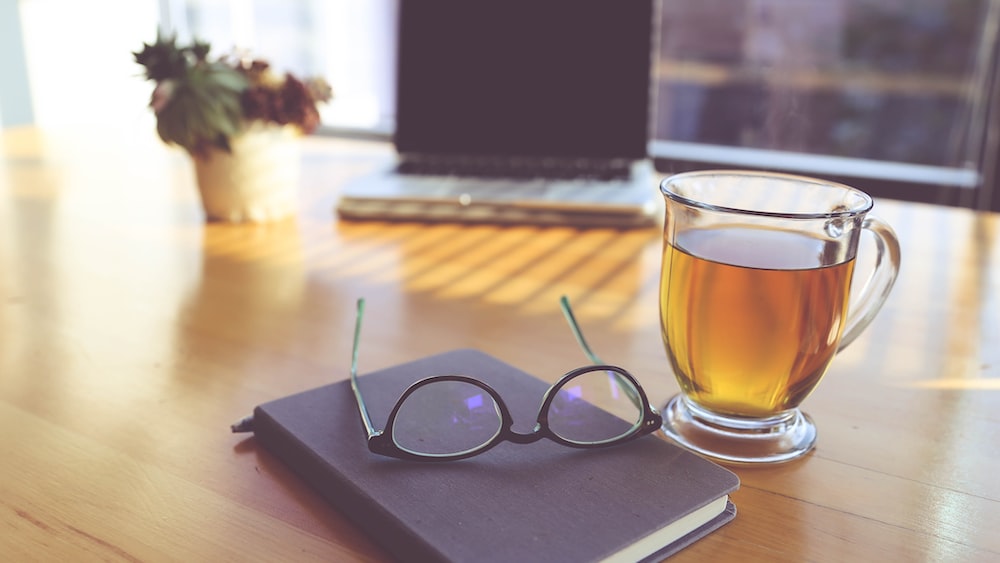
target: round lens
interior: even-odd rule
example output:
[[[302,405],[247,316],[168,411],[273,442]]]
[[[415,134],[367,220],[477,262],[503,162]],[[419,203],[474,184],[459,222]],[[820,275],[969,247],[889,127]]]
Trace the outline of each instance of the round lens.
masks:
[[[484,446],[497,436],[501,428],[500,410],[492,396],[479,386],[464,381],[438,380],[421,386],[407,396],[397,413],[392,430],[392,439],[399,447],[412,453],[443,456],[459,454]]]
[[[570,442],[585,444],[613,441],[629,434],[642,422],[642,401],[638,391],[628,378],[616,371],[601,369],[582,373],[565,382],[557,391],[547,412],[550,429],[561,438]]]

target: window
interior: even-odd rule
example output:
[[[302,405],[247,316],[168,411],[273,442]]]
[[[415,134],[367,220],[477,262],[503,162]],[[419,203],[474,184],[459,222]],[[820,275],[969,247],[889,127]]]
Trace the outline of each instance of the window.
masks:
[[[0,68],[4,68],[4,60],[21,56],[24,71],[13,73],[13,79],[4,86],[20,89],[28,99],[25,103],[6,105],[7,100],[0,99],[6,117],[14,117],[3,124],[34,123],[46,127],[55,127],[88,125],[114,129],[141,123],[149,129],[152,117],[145,106],[151,89],[143,80],[130,52],[155,35],[158,7],[155,0],[90,0],[86,3],[67,0],[18,0],[4,3],[2,30],[19,25],[21,46],[0,50]],[[10,35],[3,35],[0,44],[7,41],[17,32],[11,31]],[[16,109],[16,115],[6,115],[7,109]],[[4,80],[9,80],[12,74],[4,74]]]
[[[995,70],[998,3],[992,0],[673,0],[662,2],[659,59],[655,70],[658,98],[652,147],[662,171],[730,165],[775,168],[842,179],[879,195],[980,207],[989,206],[989,191],[978,188],[992,176],[989,169],[995,149],[987,150],[991,84]]]
[[[661,173],[708,167],[762,167],[843,180],[879,196],[1000,210],[1000,196],[995,193],[1000,117],[994,107],[1000,0],[659,0],[659,35],[654,67],[655,88],[650,150]],[[149,86],[139,79],[130,52],[153,38],[157,26],[186,40],[194,36],[210,41],[218,54],[237,46],[267,58],[280,70],[325,77],[334,86],[335,100],[323,108],[324,131],[372,133],[386,139],[393,131],[396,0],[95,0],[82,6],[68,0],[18,0],[24,47],[36,123],[77,122],[132,107],[128,120],[150,119],[144,104]],[[64,65],[67,45],[85,65]],[[104,25],[110,12],[126,25]],[[72,84],[74,104],[66,104],[66,91]],[[11,64],[10,51],[0,63]]]

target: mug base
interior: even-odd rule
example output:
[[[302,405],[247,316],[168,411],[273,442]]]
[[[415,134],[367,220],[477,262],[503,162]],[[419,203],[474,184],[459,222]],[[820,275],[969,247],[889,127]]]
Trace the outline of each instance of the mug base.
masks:
[[[664,408],[662,429],[668,438],[686,448],[718,461],[742,464],[760,464],[785,462],[803,456],[815,447],[816,429],[811,419],[797,408],[766,419],[757,419],[725,416],[710,412],[694,404],[682,395],[675,395]]]

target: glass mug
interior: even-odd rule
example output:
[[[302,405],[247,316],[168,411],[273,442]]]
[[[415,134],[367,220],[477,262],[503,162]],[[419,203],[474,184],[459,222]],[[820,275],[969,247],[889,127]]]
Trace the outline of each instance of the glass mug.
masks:
[[[719,460],[739,463],[780,462],[798,457],[813,449],[816,437],[815,425],[798,407],[820,382],[835,354],[852,342],[869,325],[889,294],[899,271],[900,251],[896,236],[887,224],[867,214],[874,204],[870,196],[846,185],[794,175],[747,171],[700,171],[675,175],[662,180],[660,187],[666,202],[660,293],[661,330],[666,352],[681,390],[665,407],[663,429],[671,439],[690,449]],[[876,254],[873,267],[851,305],[851,287],[859,241],[865,229],[874,235]]]

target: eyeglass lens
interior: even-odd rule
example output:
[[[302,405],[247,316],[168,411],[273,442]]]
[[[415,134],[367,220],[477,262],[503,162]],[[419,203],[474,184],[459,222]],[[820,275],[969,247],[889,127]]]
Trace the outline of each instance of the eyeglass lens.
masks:
[[[500,408],[491,395],[481,388],[468,382],[439,380],[421,386],[405,398],[398,411],[392,427],[392,439],[401,449],[424,455],[453,455],[476,449],[492,441],[501,430]],[[552,432],[566,441],[582,444],[591,444],[616,440],[630,433],[641,423],[642,412],[635,387],[626,379],[610,371],[596,370],[582,373],[565,382],[556,392],[547,411],[548,424]]]
[[[642,422],[641,404],[636,399],[638,393],[630,381],[612,371],[595,370],[582,373],[567,381],[556,393],[547,412],[550,429],[557,435],[567,441],[583,444],[606,442],[617,439],[629,433]]]
[[[477,386],[463,381],[435,381],[420,387],[405,398],[398,411],[392,429],[392,440],[401,448],[413,453],[433,455],[452,455],[475,449],[493,440],[501,428],[500,408],[489,393]]]

